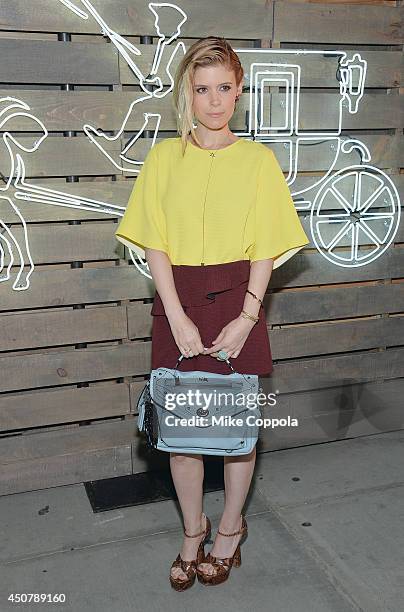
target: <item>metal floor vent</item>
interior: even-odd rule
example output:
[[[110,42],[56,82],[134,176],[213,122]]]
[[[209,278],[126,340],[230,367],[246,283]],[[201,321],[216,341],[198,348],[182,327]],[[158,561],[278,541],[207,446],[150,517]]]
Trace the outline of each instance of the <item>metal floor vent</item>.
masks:
[[[169,468],[162,470],[157,470],[124,476],[85,482],[84,484],[87,495],[94,513],[125,507],[133,506],[172,499],[177,501],[177,497]],[[224,489],[223,466],[223,457],[210,459],[204,462],[205,472],[203,489],[205,493]]]

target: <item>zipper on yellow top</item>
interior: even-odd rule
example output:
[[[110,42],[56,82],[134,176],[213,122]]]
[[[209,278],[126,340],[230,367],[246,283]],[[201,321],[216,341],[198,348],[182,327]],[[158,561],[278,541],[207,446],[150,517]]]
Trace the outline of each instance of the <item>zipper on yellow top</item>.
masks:
[[[203,260],[204,258],[204,226],[205,208],[208,189],[210,178],[212,166],[213,158],[215,157],[215,153],[211,152],[210,153],[211,161],[210,165],[208,178],[205,193],[204,203],[203,210],[203,242],[202,249],[203,247],[202,255],[202,259],[201,266],[204,266],[205,264]]]

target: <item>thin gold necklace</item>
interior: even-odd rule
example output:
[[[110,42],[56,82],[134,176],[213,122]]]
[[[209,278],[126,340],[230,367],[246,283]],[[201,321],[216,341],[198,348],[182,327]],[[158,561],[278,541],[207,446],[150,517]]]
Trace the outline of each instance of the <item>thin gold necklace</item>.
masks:
[[[190,142],[196,146],[202,149],[209,150],[217,150],[223,148],[227,147],[226,146],[231,144],[236,141],[229,141],[225,143],[221,143],[222,147],[221,145],[219,148],[217,146],[213,147],[200,147],[196,142],[195,144],[191,138],[190,141]]]

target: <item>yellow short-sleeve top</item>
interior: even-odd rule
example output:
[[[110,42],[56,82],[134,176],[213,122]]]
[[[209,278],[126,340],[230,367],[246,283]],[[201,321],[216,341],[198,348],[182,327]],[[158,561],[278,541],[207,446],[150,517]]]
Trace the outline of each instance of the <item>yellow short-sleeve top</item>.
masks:
[[[309,242],[296,211],[287,183],[273,151],[262,143],[241,138],[223,149],[216,150],[202,149],[189,142],[183,157],[180,137],[164,139],[153,146],[148,153],[135,183],[124,214],[115,233],[117,239],[144,258],[144,247],[166,252],[172,265],[208,265],[243,260],[253,261],[270,258],[274,260],[273,269],[279,267]]]

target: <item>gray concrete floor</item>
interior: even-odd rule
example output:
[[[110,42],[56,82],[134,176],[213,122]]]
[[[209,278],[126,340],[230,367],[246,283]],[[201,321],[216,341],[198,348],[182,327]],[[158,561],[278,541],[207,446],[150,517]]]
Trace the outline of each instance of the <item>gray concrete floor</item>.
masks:
[[[2,529],[0,611],[14,610],[99,612],[211,610],[291,612],[404,611],[404,532],[403,431],[382,434],[267,453],[258,457],[254,478],[245,509],[250,534],[242,546],[242,566],[232,569],[229,580],[221,586],[205,587],[197,582],[186,592],[178,593],[171,589],[168,579],[169,568],[179,549],[182,535],[180,518],[176,504],[168,501],[94,514],[82,484],[0,497],[0,516]],[[7,600],[9,593],[65,593],[66,603],[46,603],[15,604]],[[211,517],[214,536],[223,506],[223,491],[205,494],[205,512]]]

